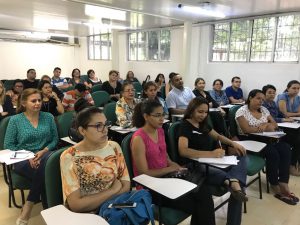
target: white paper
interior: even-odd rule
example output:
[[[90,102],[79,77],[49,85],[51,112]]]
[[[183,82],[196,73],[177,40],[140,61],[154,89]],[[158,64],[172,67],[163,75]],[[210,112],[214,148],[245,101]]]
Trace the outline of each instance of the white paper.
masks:
[[[235,106],[236,105],[228,104],[227,105],[223,105],[219,107],[223,108],[227,109],[225,108],[229,109]]]
[[[113,126],[108,129],[118,132],[119,133],[120,133],[124,134],[136,131],[137,129],[136,127],[130,128],[124,128],[120,126]]]
[[[197,187],[197,185],[188,181],[182,179],[174,178],[156,178],[143,174],[133,178],[133,180],[142,185],[169,198],[171,199],[175,199],[192,190]]]
[[[73,141],[68,137],[65,137],[60,139],[62,140],[69,143],[73,145],[77,144],[77,143]]]
[[[98,215],[89,213],[76,213],[69,210],[64,206],[62,205],[59,205],[52,207],[45,210],[41,211],[41,214],[44,220],[47,225],[56,225],[60,224],[69,225],[109,225],[103,218]]]
[[[247,140],[243,141],[233,141],[243,146],[246,150],[254,152],[260,152],[266,145],[266,143],[255,141],[250,140]]]
[[[282,131],[276,131],[274,132],[264,132],[256,133],[252,133],[250,134],[256,135],[263,136],[267,137],[280,138],[286,135],[287,134]]]
[[[225,156],[221,158],[201,158],[193,159],[201,163],[212,164],[230,165],[237,165],[238,163],[237,157],[235,156]]]
[[[281,123],[278,123],[278,126],[281,127],[290,128],[294,129],[298,129],[300,127],[300,123],[294,122],[285,122]]]
[[[5,150],[1,150],[0,153],[0,161],[1,163],[5,163],[6,165],[10,165],[19,162],[24,161],[35,157],[34,153],[29,151],[24,150],[12,151],[7,149]],[[16,157],[15,158],[15,153],[16,155]],[[18,152],[17,155],[16,152],[17,152]]]
[[[300,117],[290,117],[290,118],[295,120],[300,121]]]

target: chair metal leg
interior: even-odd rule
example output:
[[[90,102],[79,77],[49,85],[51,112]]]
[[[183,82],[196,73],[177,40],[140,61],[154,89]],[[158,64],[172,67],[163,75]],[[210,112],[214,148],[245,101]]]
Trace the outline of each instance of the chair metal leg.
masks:
[[[258,175],[259,189],[260,199],[262,199],[262,189],[261,178],[261,174],[259,171]]]
[[[244,213],[247,213],[247,206],[245,205],[247,205],[245,201],[244,204]]]
[[[10,168],[9,166],[6,166],[7,172],[8,181],[9,191],[9,207],[11,207],[11,200],[13,204],[16,208],[22,208],[22,205],[18,205],[16,202],[14,191],[12,180]],[[20,195],[24,194],[23,195],[22,197],[22,201],[23,205],[25,203],[24,192]],[[23,191],[22,189],[21,191]]]
[[[161,211],[161,207],[162,203],[161,196],[159,196],[159,203],[158,207],[159,205],[158,214],[159,225],[162,225]]]

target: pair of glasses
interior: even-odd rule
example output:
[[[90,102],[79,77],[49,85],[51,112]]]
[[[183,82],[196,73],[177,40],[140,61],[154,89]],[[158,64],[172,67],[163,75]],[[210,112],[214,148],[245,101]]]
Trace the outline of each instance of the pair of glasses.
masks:
[[[124,92],[135,92],[135,89],[130,89],[128,90],[124,90]]]
[[[107,121],[103,124],[104,123],[98,123],[93,125],[91,124],[92,125],[87,125],[87,127],[91,127],[96,128],[98,132],[103,132],[105,128],[108,128],[112,126],[112,122],[111,121]]]
[[[164,113],[162,114],[149,114],[152,116],[156,118],[163,118],[167,115]]]

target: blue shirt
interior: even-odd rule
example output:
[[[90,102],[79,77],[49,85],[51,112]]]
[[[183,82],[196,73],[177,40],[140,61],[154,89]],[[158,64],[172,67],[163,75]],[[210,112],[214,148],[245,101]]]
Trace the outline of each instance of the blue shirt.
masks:
[[[292,105],[291,106],[290,98],[291,97],[289,97],[287,92],[285,92],[283,93],[278,95],[277,100],[277,106],[280,100],[284,100],[286,104],[287,113],[288,112],[293,113],[297,113],[299,109],[300,105],[300,96],[296,96],[294,99],[294,101]]]
[[[239,99],[243,99],[243,92],[241,88],[238,88],[237,91],[232,88],[234,87],[230,86],[228,87],[227,87],[225,91],[228,98],[228,100],[231,96],[232,97],[237,100]]]
[[[211,90],[210,93],[211,97],[220,105],[225,105],[229,104],[229,99],[228,99],[226,94],[225,91],[221,90],[221,92],[218,92],[214,90]]]
[[[173,87],[171,91],[169,93],[166,99],[166,103],[168,108],[177,109],[186,109],[189,103],[195,96],[191,89],[187,87],[184,87],[183,91],[174,87]]]
[[[34,128],[26,116],[22,113],[12,116],[9,121],[5,136],[4,145],[4,149],[17,150],[21,150],[23,149],[33,151],[31,152],[36,152],[48,147],[49,150],[54,150],[58,142],[58,135],[56,126],[54,121],[54,117],[50,113],[44,112],[40,112],[39,117],[38,124],[37,128]]]
[[[274,101],[270,102],[268,102],[264,101],[262,105],[268,109],[271,115],[276,122],[279,123],[283,121],[283,117],[284,117],[280,112],[275,102]]]

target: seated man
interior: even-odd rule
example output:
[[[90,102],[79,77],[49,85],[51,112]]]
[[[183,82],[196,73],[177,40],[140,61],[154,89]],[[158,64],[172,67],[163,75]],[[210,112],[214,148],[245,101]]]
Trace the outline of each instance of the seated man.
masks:
[[[66,79],[60,77],[61,73],[61,68],[57,67],[55,67],[53,73],[52,81],[51,83],[56,86],[59,90],[63,91],[69,87],[69,85]]]
[[[195,96],[191,89],[183,86],[183,81],[181,75],[177,74],[171,78],[172,89],[169,93],[166,99],[166,103],[168,108],[169,109],[171,114],[183,114],[189,103]]]
[[[28,88],[37,88],[38,84],[38,80],[36,80],[36,73],[35,69],[29,69],[27,72],[27,79],[23,80],[23,88],[24,90]]]
[[[94,105],[94,101],[92,97],[88,91],[86,89],[85,85],[80,83],[78,85],[77,83],[74,90],[71,90],[65,93],[64,96],[62,103],[64,107],[65,111],[74,111],[74,105],[79,98],[83,98],[87,100],[89,104]]]
[[[232,85],[228,87],[227,87],[225,91],[228,98],[231,104],[232,103],[240,103],[244,102],[243,93],[242,89],[240,88],[241,84],[241,81],[240,77],[234,76],[231,81]]]

